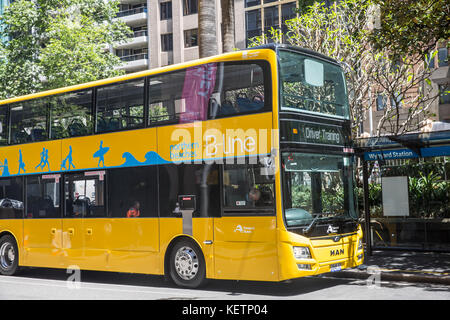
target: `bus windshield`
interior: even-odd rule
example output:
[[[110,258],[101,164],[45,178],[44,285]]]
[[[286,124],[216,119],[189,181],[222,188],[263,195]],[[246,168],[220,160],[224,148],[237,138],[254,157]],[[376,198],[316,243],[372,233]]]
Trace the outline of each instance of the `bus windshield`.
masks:
[[[281,50],[279,53],[280,67],[281,91],[281,110],[300,111],[311,113],[319,113],[334,116],[345,119],[349,119],[349,115],[347,95],[344,76],[342,69],[337,65],[294,52]]]
[[[307,226],[315,219],[356,218],[357,216],[355,207],[352,157],[334,155],[295,153],[290,152],[288,153],[282,153],[283,169],[283,199],[285,218],[288,227]]]

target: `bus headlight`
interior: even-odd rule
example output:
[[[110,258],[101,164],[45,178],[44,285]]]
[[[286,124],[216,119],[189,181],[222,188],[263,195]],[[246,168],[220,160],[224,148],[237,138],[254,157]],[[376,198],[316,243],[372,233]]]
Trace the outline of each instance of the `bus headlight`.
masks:
[[[363,244],[362,239],[359,239],[358,246],[357,251],[358,249],[358,251],[363,249]]]
[[[297,259],[311,259],[311,255],[308,247],[300,247],[294,246],[293,249],[294,257]]]

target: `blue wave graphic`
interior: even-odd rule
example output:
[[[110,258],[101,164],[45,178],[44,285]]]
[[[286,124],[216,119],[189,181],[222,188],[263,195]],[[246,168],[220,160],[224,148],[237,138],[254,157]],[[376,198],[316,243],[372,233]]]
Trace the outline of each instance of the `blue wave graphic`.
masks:
[[[143,165],[152,165],[170,163],[170,161],[164,160],[161,156],[160,158],[159,154],[153,151],[150,151],[145,154],[145,161],[142,162],[136,159],[131,153],[127,152],[123,153],[122,157],[123,157],[125,161],[120,167],[136,166]]]

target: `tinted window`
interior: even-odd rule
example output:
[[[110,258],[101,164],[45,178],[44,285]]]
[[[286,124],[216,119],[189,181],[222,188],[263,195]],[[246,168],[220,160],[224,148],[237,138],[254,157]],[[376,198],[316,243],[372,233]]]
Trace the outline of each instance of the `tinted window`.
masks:
[[[23,216],[24,205],[23,200],[23,178],[17,177],[18,178],[4,179],[0,179],[0,219],[7,219],[22,218]]]
[[[157,185],[157,166],[149,166],[147,167],[127,168],[110,170],[108,178],[109,202],[109,207],[110,216],[115,217],[158,217],[158,207],[157,200],[158,196]]]
[[[0,106],[0,145],[7,145],[8,143],[8,116],[7,118],[8,110],[8,106],[6,105],[2,105],[4,106]]]
[[[152,77],[149,82],[150,124],[163,122],[176,123],[184,123],[244,113],[253,113],[271,110],[270,71],[268,63],[264,62],[253,62],[251,63],[213,63],[192,67],[187,69]]]
[[[42,141],[47,139],[47,125],[48,101],[47,97],[41,99],[37,99],[11,104],[10,115],[11,113],[11,143],[15,144],[38,141]]]
[[[142,127],[144,123],[144,79],[135,80],[104,87],[97,90],[97,132],[103,132],[114,131],[124,129]]]
[[[250,113],[254,113],[271,110],[270,70],[269,66],[267,62],[254,62],[250,63],[232,63],[220,64],[217,69],[217,79],[215,82],[215,87],[210,99],[210,103],[209,118],[213,118],[238,114]]]
[[[51,138],[54,139],[86,135],[92,133],[92,90],[83,90],[85,91],[72,92],[61,95],[50,97],[49,100],[51,108]]]
[[[195,201],[196,207],[193,213],[194,216],[220,216],[220,207],[219,175],[217,165],[184,164],[176,165],[170,165],[165,165],[160,167],[159,172],[160,196],[160,215],[163,217],[173,217],[178,201],[178,197],[184,195],[195,195]]]
[[[27,196],[26,215],[27,218],[60,218],[60,190],[59,179],[60,175],[43,175],[41,176],[32,176],[26,178],[26,198]]]
[[[266,168],[258,165],[238,164],[233,165],[224,165],[224,171],[223,178],[224,206],[225,210],[230,209],[233,211],[244,211],[250,209],[273,209],[274,205],[274,175],[269,174]]]
[[[104,183],[105,171],[101,170],[102,171],[95,171],[70,174],[65,175],[65,184],[64,188],[65,196],[65,217],[81,218],[98,217],[104,217],[106,214],[104,197],[105,199],[105,192]]]

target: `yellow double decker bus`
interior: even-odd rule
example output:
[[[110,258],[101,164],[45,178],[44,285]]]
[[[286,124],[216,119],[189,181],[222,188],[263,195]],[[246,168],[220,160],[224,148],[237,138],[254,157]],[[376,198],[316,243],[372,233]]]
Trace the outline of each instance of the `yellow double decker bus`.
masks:
[[[13,275],[22,266],[65,268],[76,264],[80,269],[165,275],[180,286],[197,287],[207,278],[245,280],[279,281],[343,269],[361,264],[363,259],[362,232],[357,220],[353,173],[349,110],[343,72],[335,61],[312,51],[289,46],[274,44],[103,80],[4,100],[0,104],[0,275]]]

